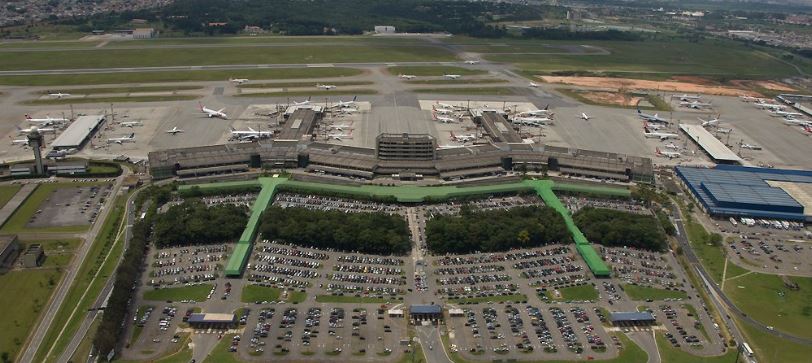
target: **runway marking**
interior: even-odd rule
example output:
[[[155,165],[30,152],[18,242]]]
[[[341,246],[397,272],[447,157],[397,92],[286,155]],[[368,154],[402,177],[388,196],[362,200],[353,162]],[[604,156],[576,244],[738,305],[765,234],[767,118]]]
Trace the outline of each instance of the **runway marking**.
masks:
[[[328,64],[307,64],[307,66],[305,67],[312,68],[321,68],[336,67],[334,66],[336,65],[327,63]]]

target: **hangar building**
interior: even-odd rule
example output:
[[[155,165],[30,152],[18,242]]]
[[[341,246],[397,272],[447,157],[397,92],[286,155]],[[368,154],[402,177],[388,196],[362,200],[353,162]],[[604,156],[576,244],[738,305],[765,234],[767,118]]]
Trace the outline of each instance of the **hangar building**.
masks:
[[[711,215],[803,221],[812,221],[812,171],[748,167],[729,165],[718,165],[712,169],[679,166],[675,168],[677,175],[703,208]]]

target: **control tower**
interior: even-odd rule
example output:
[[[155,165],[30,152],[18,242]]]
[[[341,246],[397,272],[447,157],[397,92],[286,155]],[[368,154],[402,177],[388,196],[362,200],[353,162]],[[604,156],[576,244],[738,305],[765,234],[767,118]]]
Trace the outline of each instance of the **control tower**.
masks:
[[[34,152],[35,166],[35,175],[40,176],[45,174],[41,152],[41,148],[44,144],[43,136],[36,127],[32,127],[31,132],[27,134],[28,143],[32,148]]]

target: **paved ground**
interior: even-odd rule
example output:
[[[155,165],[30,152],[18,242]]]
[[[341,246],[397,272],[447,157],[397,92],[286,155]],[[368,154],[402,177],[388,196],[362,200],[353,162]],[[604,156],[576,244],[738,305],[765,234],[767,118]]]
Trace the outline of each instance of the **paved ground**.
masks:
[[[0,226],[2,226],[7,220],[36,188],[37,184],[35,183],[27,183],[21,187],[21,188],[0,210]]]

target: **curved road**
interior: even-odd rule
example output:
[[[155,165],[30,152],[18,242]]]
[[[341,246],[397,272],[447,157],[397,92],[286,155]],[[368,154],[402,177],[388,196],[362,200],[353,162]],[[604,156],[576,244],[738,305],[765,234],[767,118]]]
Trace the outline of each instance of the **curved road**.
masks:
[[[690,264],[699,272],[700,276],[711,290],[711,297],[715,304],[720,305],[725,309],[719,309],[722,316],[732,333],[737,339],[739,343],[745,341],[743,334],[741,333],[725,311],[731,311],[740,319],[754,326],[763,332],[770,334],[776,337],[800,344],[808,345],[812,345],[812,339],[800,337],[773,329],[768,329],[767,325],[752,318],[738,308],[725,294],[722,290],[712,279],[699,260],[689,243],[682,219],[682,214],[677,206],[672,206],[672,214],[679,217],[674,219],[676,223],[678,233],[677,238]]]

